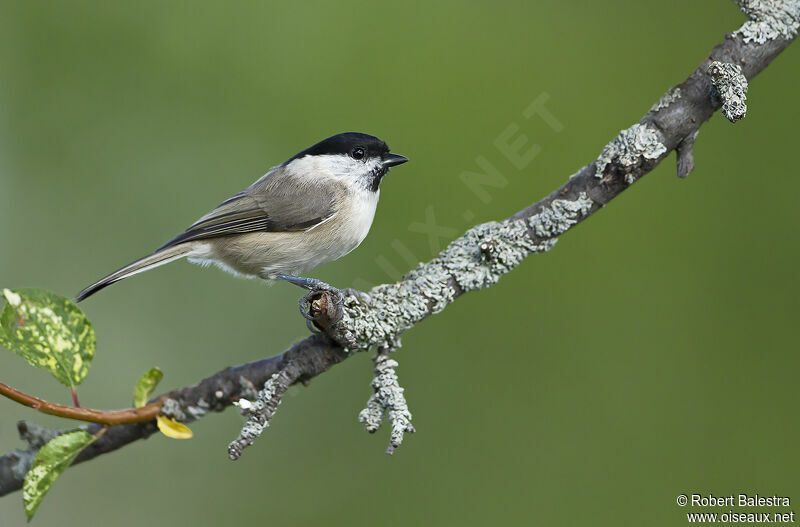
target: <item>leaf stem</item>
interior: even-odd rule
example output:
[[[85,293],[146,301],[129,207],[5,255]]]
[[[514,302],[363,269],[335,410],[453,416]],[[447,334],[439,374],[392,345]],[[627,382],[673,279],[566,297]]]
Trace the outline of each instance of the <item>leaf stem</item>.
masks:
[[[27,394],[0,382],[0,394],[14,401],[43,413],[60,417],[101,424],[109,426],[154,420],[160,413],[162,404],[166,395],[145,406],[121,410],[105,411],[79,407],[72,407],[49,402]]]
[[[72,385],[71,390],[72,398],[74,407],[79,408],[81,407],[80,402],[79,404],[76,388]]]

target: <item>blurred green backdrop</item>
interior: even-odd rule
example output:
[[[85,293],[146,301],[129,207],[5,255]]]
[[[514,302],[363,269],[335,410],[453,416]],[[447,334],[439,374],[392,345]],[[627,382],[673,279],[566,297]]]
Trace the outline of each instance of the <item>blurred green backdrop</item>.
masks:
[[[290,525],[682,524],[687,520],[674,500],[679,493],[776,493],[800,500],[797,451],[798,283],[796,88],[800,80],[800,44],[795,44],[751,84],[748,118],[734,127],[718,115],[702,129],[697,145],[697,170],[685,181],[676,180],[673,158],[562,240],[550,254],[534,257],[490,290],[467,296],[405,335],[398,371],[418,429],[391,458],[383,455],[389,432],[366,435],[355,418],[370,394],[371,362],[366,354],[347,361],[305,387],[292,388],[267,434],[236,464],[224,452],[243,419],[233,410],[194,423],[195,439],[183,442],[154,437],[70,470],[57,483],[33,520],[39,525],[83,525],[100,517],[115,524]],[[438,225],[458,234],[475,223],[503,218],[550,192],[596,155],[618,131],[636,122],[668,87],[684,79],[721,38],[745,20],[732,2],[537,1],[380,3],[346,0],[339,2],[2,2],[0,30],[0,286],[47,288],[68,296],[102,275],[152,250],[285,158],[332,133],[354,130],[376,134],[413,161],[389,175],[371,234],[354,254],[314,271],[315,276],[343,287],[398,279],[410,265],[397,250],[399,241],[419,260],[430,260],[438,243],[414,227],[432,211]],[[82,305],[98,329],[98,355],[80,394],[84,405],[106,408],[126,407],[139,374],[156,364],[165,371],[164,390],[190,384],[223,367],[275,354],[308,333],[295,307],[300,291],[284,283],[268,287],[181,262],[119,283]],[[5,350],[0,353],[0,379],[47,398],[68,402],[67,391]],[[495,137],[515,122],[542,151],[523,172],[514,168],[494,147]],[[483,204],[458,178],[482,154],[510,181]],[[67,425],[1,400],[0,445],[4,452],[19,445],[14,424],[23,417],[54,426]],[[564,128],[557,133],[538,117],[525,120],[521,111],[540,95]],[[21,495],[0,499],[0,525],[23,524]]]

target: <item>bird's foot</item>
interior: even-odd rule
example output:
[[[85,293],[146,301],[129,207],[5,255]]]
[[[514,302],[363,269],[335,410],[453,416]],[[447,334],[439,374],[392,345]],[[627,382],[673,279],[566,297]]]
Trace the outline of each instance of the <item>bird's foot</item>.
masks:
[[[311,323],[320,323],[323,314],[327,320],[325,326],[337,323],[342,317],[342,307],[347,296],[353,296],[362,304],[369,305],[371,300],[369,294],[351,288],[339,289],[317,279],[280,274],[275,277],[303,288],[309,291],[299,301],[299,308],[302,315],[306,318],[309,329],[315,331]],[[331,299],[333,305],[327,305]],[[325,304],[322,303],[323,297]]]
[[[291,275],[279,274],[275,278],[283,280],[308,290],[310,294],[317,292],[327,292],[332,294],[338,301],[341,304],[346,296],[355,296],[362,304],[370,304],[371,300],[369,294],[352,288],[339,289],[317,279],[302,277]]]

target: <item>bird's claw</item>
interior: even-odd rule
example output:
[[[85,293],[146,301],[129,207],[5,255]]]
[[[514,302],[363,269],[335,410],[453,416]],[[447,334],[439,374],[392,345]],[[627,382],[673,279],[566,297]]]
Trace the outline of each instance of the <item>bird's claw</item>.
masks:
[[[321,293],[326,292],[332,295],[335,306],[343,306],[346,297],[351,296],[355,298],[360,303],[366,305],[371,305],[371,297],[366,293],[353,288],[338,289],[324,282],[320,282],[316,285],[304,296],[304,302],[309,302],[315,299]]]
[[[302,315],[307,321],[307,326],[314,332],[318,332],[314,327],[314,323],[320,322],[320,315],[324,312],[326,316],[331,318],[330,323],[336,323],[341,319],[342,313],[341,307],[344,305],[345,292],[315,279],[313,284],[305,295],[299,299],[298,306]],[[333,306],[326,306],[321,309],[313,304],[320,300],[325,293],[330,294],[328,302],[332,302]],[[334,316],[330,317],[331,312]]]
[[[341,290],[317,279],[300,277],[289,275],[278,275],[278,278],[303,288],[309,291],[299,299],[298,306],[301,313],[306,320],[309,328],[315,332],[314,323],[320,322],[320,310],[313,304],[326,293],[330,296],[328,301],[332,301],[333,306],[327,306],[322,309],[332,325],[342,319],[342,309],[346,297],[352,296],[361,304],[367,305],[371,304],[371,298],[367,293],[351,288]]]

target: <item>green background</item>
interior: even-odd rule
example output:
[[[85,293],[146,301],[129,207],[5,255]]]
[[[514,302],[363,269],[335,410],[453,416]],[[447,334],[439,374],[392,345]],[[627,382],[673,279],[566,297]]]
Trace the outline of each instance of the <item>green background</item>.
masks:
[[[405,335],[398,372],[418,429],[391,458],[383,455],[389,431],[366,434],[356,418],[371,392],[371,361],[367,354],[352,358],[304,387],[291,388],[267,434],[236,463],[228,462],[225,449],[243,421],[234,409],[198,421],[191,442],[154,437],[65,472],[36,514],[37,525],[115,524],[278,525],[683,525],[687,509],[675,505],[678,493],[773,493],[800,500],[797,403],[798,333],[797,133],[800,44],[795,44],[751,84],[748,117],[734,126],[718,115],[702,128],[697,144],[695,172],[685,181],[676,179],[674,157],[560,241],[553,251],[529,260],[490,290],[467,295]],[[341,287],[396,280],[411,265],[394,249],[399,241],[421,262],[448,240],[416,232],[430,210],[453,237],[475,223],[503,218],[554,190],[620,131],[637,121],[667,88],[683,80],[744,17],[730,1],[606,2],[541,0],[386,4],[373,2],[145,2],[2,2],[0,22],[0,286],[48,288],[66,296],[160,245],[214,206],[299,150],[336,132],[355,130],[376,134],[412,161],[390,173],[370,235],[357,251],[312,273]],[[280,352],[308,333],[295,305],[301,291],[286,284],[265,285],[180,262],[117,284],[82,304],[98,331],[98,354],[79,395],[85,405],[109,409],[128,406],[137,376],[156,364],[166,372],[162,390],[188,385],[219,369]],[[0,381],[66,404],[70,395],[44,371],[35,370],[9,352],[0,352]],[[484,204],[458,178],[483,154],[509,181]],[[524,171],[515,169],[494,146],[495,138],[512,123],[542,150]],[[54,426],[69,424],[0,400],[0,448],[18,447],[14,423],[23,417]],[[547,107],[565,127],[558,134],[537,116],[526,120],[521,112],[542,93],[550,96]],[[23,524],[21,494],[0,499],[0,525]]]

